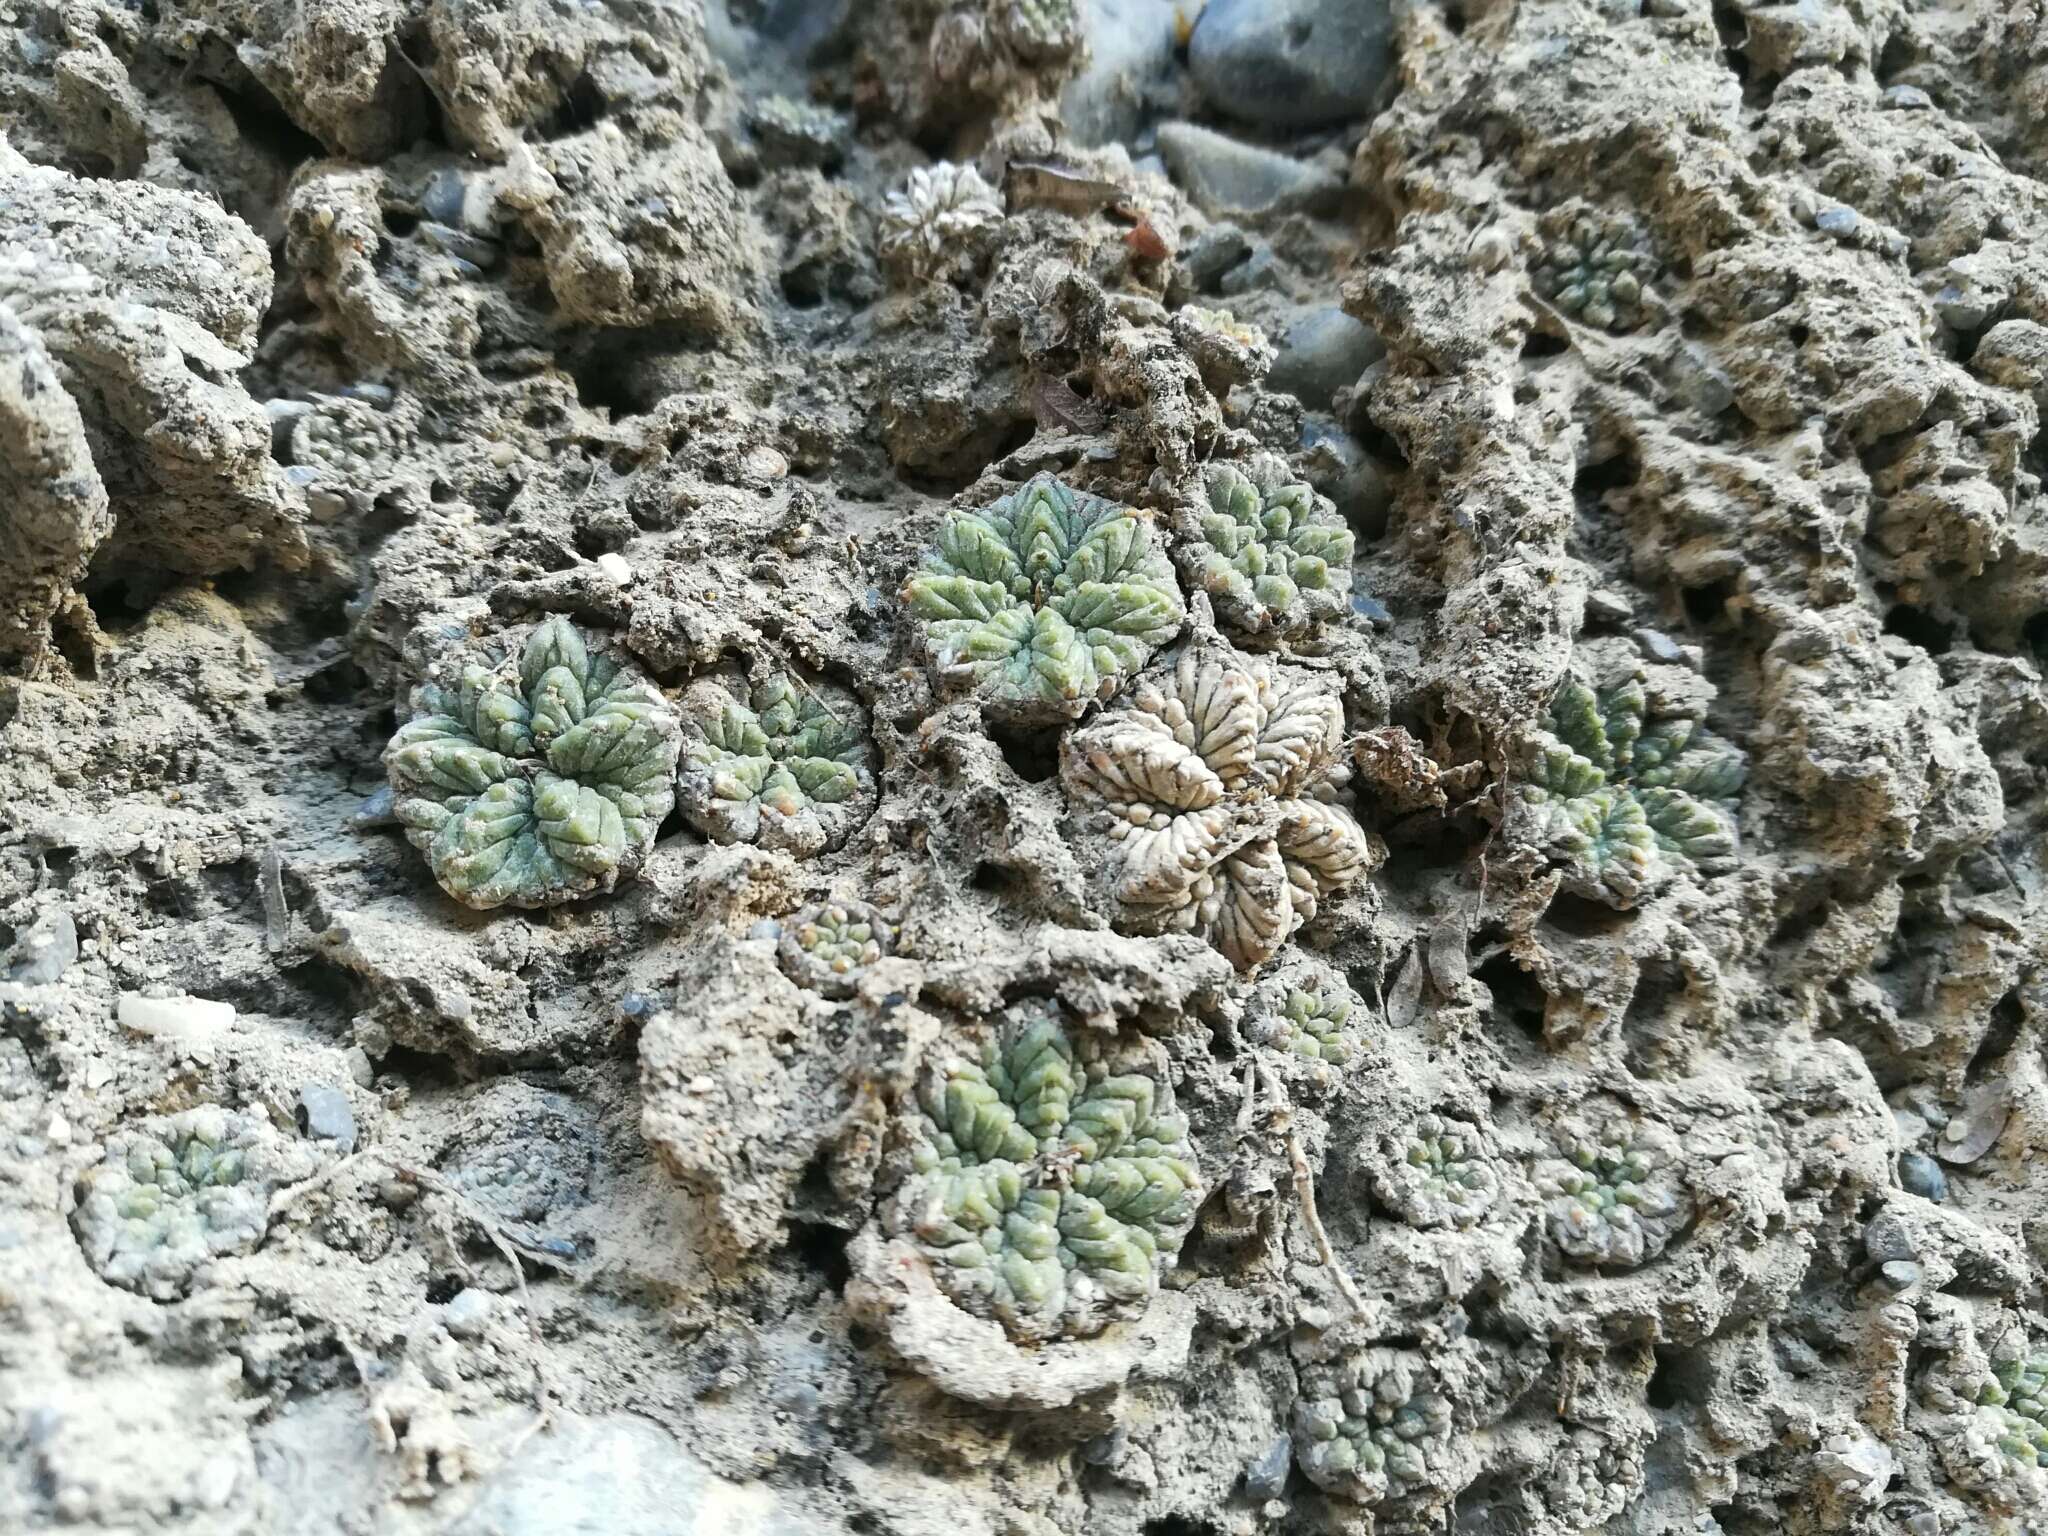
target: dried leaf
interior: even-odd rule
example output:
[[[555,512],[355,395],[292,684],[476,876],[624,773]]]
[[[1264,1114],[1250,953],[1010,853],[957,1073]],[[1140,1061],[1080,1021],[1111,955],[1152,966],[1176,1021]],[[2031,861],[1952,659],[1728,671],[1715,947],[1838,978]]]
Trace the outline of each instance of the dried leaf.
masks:
[[[1405,1028],[1414,1022],[1420,1012],[1423,987],[1424,966],[1418,954],[1411,948],[1398,963],[1394,977],[1386,992],[1384,1010],[1389,1027],[1398,1029]]]
[[[1105,417],[1101,409],[1078,394],[1062,378],[1047,376],[1036,381],[1033,387],[1033,409],[1039,426],[1057,428],[1084,435],[1096,433],[1104,426]]]
[[[1004,178],[1005,199],[1010,213],[1032,207],[1046,207],[1082,218],[1122,201],[1127,195],[1123,187],[1088,175],[1072,167],[1048,161],[1013,160],[1007,163]]]

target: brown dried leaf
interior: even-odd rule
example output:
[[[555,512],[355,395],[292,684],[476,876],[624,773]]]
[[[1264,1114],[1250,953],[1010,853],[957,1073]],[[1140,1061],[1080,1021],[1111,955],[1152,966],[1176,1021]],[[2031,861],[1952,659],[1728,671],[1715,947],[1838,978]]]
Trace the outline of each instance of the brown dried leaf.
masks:
[[[1033,385],[1032,402],[1035,417],[1040,428],[1054,428],[1084,435],[1094,434],[1102,429],[1105,419],[1101,409],[1075,392],[1064,380],[1055,376],[1039,378]]]

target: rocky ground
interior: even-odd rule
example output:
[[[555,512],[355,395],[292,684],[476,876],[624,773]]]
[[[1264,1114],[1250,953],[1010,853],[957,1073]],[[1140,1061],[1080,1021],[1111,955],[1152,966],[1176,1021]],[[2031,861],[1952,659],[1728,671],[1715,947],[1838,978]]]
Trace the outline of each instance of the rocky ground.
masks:
[[[2017,1534],[2048,1529],[2048,689],[2048,8],[2028,0],[1079,0],[197,0],[0,0],[0,1531],[1237,1536],[1246,1532]]]

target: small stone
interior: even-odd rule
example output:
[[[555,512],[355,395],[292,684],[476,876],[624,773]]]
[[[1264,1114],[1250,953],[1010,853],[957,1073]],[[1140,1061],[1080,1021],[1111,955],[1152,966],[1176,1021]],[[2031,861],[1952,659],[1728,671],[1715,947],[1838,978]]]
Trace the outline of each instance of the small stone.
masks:
[[[1253,247],[1244,233],[1232,223],[1213,224],[1197,236],[1180,256],[1181,266],[1198,289],[1207,292],[1216,291],[1224,276],[1250,256]]]
[[[236,1008],[226,1003],[185,995],[155,998],[124,991],[117,1002],[117,1019],[122,1027],[141,1035],[190,1043],[201,1042],[230,1027],[236,1016]]]
[[[1123,1456],[1129,1437],[1128,1427],[1120,1424],[1110,1431],[1094,1437],[1083,1445],[1082,1454],[1084,1460],[1094,1466],[1110,1466]]]
[[[1803,190],[1795,190],[1788,199],[1788,210],[1798,222],[1810,226],[1814,224],[1817,214],[1817,207],[1810,194]]]
[[[1612,589],[1599,589],[1589,593],[1586,602],[1586,617],[1588,621],[1616,625],[1625,623],[1633,617],[1633,604],[1626,595]]]
[[[1487,226],[1474,236],[1467,250],[1467,259],[1476,270],[1489,273],[1500,271],[1513,257],[1513,243],[1505,231],[1498,226]]]
[[[1926,1155],[1915,1152],[1901,1154],[1899,1168],[1901,1186],[1908,1191],[1936,1203],[1945,1201],[1948,1191],[1948,1181],[1942,1168]]]
[[[660,1008],[659,1000],[645,993],[630,990],[621,999],[618,1010],[621,1017],[628,1020],[642,1020],[653,1016]]]
[[[1689,664],[1687,652],[1671,637],[1659,629],[1644,627],[1633,631],[1632,637],[1643,655],[1649,660],[1663,664],[1680,665]]]
[[[1916,86],[1902,84],[1889,87],[1881,94],[1881,104],[1887,110],[1918,111],[1932,110],[1934,103],[1930,95],[1924,90]]]
[[[460,1339],[475,1339],[482,1335],[495,1309],[497,1298],[490,1292],[470,1286],[459,1292],[444,1305],[442,1321],[449,1334]]]
[[[1643,0],[1641,15],[1649,17],[1667,19],[1681,18],[1687,14],[1687,0]]]
[[[1903,1526],[1908,1536],[1942,1536],[1940,1519],[1934,1512],[1923,1510],[1906,1519]]]
[[[1880,1272],[1885,1284],[1895,1291],[1903,1292],[1918,1284],[1922,1277],[1922,1268],[1918,1263],[1907,1261],[1889,1261],[1881,1266]]]
[[[1377,629],[1383,631],[1391,629],[1394,620],[1391,612],[1378,600],[1362,592],[1357,592],[1352,596],[1350,605],[1353,612],[1366,619]]]
[[[63,908],[52,908],[41,914],[19,938],[14,961],[8,972],[8,981],[24,986],[39,986],[55,983],[79,958],[79,946],[75,923]]]
[[[1268,246],[1261,244],[1255,247],[1250,257],[1226,272],[1218,285],[1219,291],[1226,296],[1237,296],[1260,290],[1283,287],[1281,265],[1275,252]]]
[[[631,582],[634,575],[633,568],[625,558],[616,552],[606,552],[598,557],[595,563],[608,580],[623,587]]]
[[[1250,1497],[1263,1501],[1279,1498],[1284,1490],[1292,1463],[1292,1442],[1290,1436],[1283,1434],[1276,1437],[1247,1467],[1245,1473],[1245,1489]]]
[[[445,166],[436,170],[429,176],[421,197],[421,209],[427,219],[449,226],[462,226],[467,196],[467,184],[462,172],[457,167]]]
[[[364,831],[394,827],[399,824],[395,814],[395,793],[388,783],[380,786],[367,797],[350,818],[350,824],[355,830]]]
[[[1904,1222],[1897,1214],[1882,1210],[1865,1228],[1863,1239],[1866,1255],[1876,1263],[1913,1260],[1918,1257],[1917,1249]]]
[[[1265,382],[1267,388],[1292,394],[1312,410],[1326,410],[1339,390],[1354,386],[1365,369],[1385,354],[1385,345],[1372,329],[1336,306],[1316,306],[1296,310],[1276,327],[1276,358]]]
[[[1839,240],[1853,239],[1861,229],[1862,221],[1854,210],[1838,205],[1823,208],[1815,214],[1814,224],[1823,232]]]
[[[374,1081],[374,1068],[367,1054],[359,1047],[351,1046],[344,1055],[351,1081],[362,1087],[370,1087]]]
[[[1324,209],[1338,202],[1343,186],[1337,174],[1183,121],[1163,123],[1158,130],[1158,149],[1176,180],[1200,208],[1213,214]]]
[[[1687,342],[1674,358],[1672,366],[1673,378],[1677,393],[1685,404],[1707,416],[1718,416],[1734,405],[1735,393],[1729,376],[1698,343]]]
[[[1985,303],[1952,284],[1938,291],[1932,302],[1937,313],[1946,325],[1957,331],[1974,331],[1983,327],[1989,317],[1989,308]]]
[[[1188,69],[1205,99],[1218,111],[1249,122],[1278,127],[1306,127],[1360,117],[1371,110],[1392,64],[1393,19],[1384,0],[1210,0],[1190,37]]]
[[[1345,431],[1312,416],[1303,420],[1301,439],[1303,475],[1315,489],[1328,497],[1360,538],[1373,539],[1384,533],[1392,494],[1385,474],[1378,462]]]
[[[312,1139],[334,1142],[344,1156],[356,1146],[357,1129],[352,1109],[346,1096],[336,1087],[326,1084],[308,1084],[301,1088],[296,1117],[301,1133]]]

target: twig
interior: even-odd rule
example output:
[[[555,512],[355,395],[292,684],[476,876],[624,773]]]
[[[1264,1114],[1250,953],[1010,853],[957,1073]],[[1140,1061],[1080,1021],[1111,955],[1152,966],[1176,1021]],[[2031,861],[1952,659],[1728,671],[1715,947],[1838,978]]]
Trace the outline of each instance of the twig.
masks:
[[[402,1179],[446,1197],[459,1214],[480,1230],[510,1267],[534,1350],[536,1420],[517,1436],[507,1451],[508,1456],[551,1421],[554,1395],[545,1362],[546,1351],[520,1255],[502,1226],[443,1175],[408,1163],[383,1148],[368,1147],[343,1158],[315,1176],[278,1192],[271,1200],[266,1215],[266,1228],[298,1200],[335,1182],[344,1171],[367,1161],[377,1162]],[[346,1336],[342,1339],[360,1375],[364,1367]]]
[[[1366,1316],[1365,1304],[1355,1284],[1338,1258],[1324,1228],[1315,1202],[1313,1174],[1299,1138],[1291,1123],[1291,1106],[1284,1091],[1273,1077],[1270,1068],[1260,1061],[1254,1067],[1278,1111],[1278,1126],[1289,1161],[1294,1188],[1305,1226],[1315,1247],[1321,1264],[1329,1270],[1334,1283],[1355,1315],[1361,1319]]]

